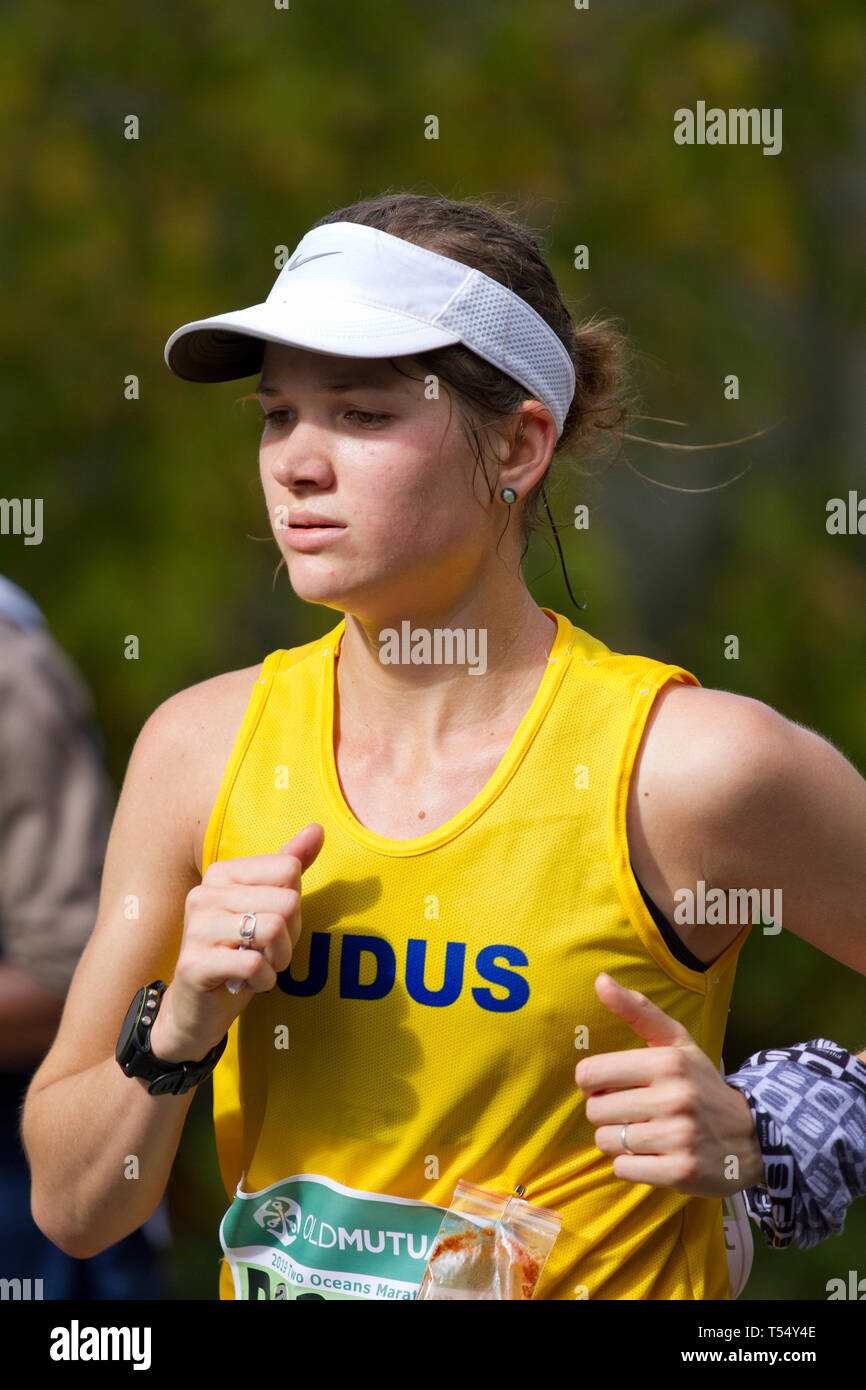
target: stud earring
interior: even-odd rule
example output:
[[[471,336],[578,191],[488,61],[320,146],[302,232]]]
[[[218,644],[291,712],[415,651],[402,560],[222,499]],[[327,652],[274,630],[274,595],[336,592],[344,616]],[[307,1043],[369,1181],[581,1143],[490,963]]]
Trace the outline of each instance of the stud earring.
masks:
[[[511,488],[507,487],[501,490],[501,496],[502,500],[509,504],[514,503],[517,499],[517,493]]]

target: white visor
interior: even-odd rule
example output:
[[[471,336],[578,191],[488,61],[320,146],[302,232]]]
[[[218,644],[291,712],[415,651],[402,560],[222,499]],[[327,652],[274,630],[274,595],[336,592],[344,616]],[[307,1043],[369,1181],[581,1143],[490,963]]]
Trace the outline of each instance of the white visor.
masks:
[[[413,355],[460,342],[519,383],[551,412],[559,436],[576,387],[573,364],[560,338],[527,302],[481,271],[377,229],[353,222],[336,222],[314,228],[302,238],[264,303],[186,324],[174,332],[165,345],[165,362],[177,375],[188,380],[214,382],[251,376],[261,371],[265,341],[336,355],[377,358]]]

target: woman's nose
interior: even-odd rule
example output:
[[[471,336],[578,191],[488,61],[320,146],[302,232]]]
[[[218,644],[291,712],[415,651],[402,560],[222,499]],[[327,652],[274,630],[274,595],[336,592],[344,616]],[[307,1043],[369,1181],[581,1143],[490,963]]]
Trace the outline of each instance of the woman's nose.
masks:
[[[268,463],[272,476],[285,487],[306,481],[325,487],[333,478],[332,454],[326,430],[298,421],[283,437],[267,446],[269,451]]]

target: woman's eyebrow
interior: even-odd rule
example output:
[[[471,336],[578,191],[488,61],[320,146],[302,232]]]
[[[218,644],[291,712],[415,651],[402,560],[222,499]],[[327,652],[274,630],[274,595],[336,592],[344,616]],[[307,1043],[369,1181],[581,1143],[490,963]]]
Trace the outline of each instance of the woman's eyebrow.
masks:
[[[352,390],[376,391],[381,393],[392,392],[397,389],[396,384],[392,385],[379,384],[364,380],[336,382],[325,382],[317,383],[314,389],[322,393],[336,394]],[[279,389],[262,383],[255,393],[260,396],[277,396],[283,393]]]

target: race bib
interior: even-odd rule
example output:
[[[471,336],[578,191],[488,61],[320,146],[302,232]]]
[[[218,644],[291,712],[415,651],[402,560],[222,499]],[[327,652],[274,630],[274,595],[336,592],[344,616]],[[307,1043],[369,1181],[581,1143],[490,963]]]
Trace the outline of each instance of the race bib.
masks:
[[[220,1241],[233,1274],[235,1300],[353,1299],[358,1300],[415,1299],[445,1210],[430,1203],[351,1189],[321,1175],[305,1174],[290,1177],[254,1194],[238,1190],[220,1226]]]

